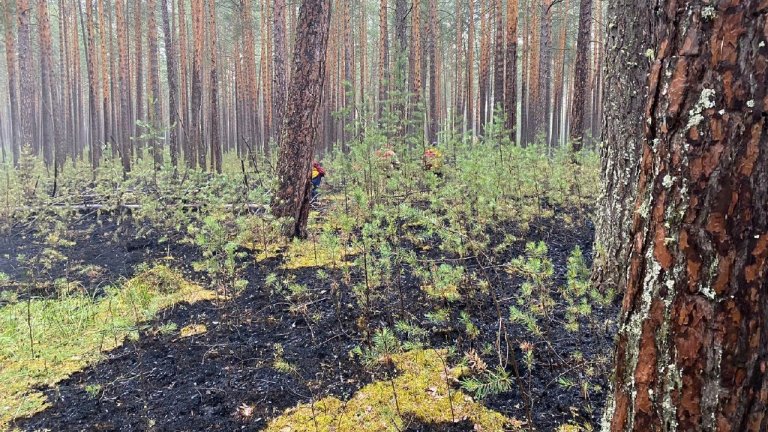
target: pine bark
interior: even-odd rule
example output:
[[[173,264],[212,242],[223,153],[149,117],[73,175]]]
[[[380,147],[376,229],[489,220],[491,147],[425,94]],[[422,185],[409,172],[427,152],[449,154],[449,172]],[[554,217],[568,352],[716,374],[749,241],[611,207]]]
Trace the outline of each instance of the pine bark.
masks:
[[[637,195],[629,237],[630,251],[615,359],[615,390],[605,413],[605,430],[763,431],[768,429],[768,247],[768,74],[768,49],[764,44],[768,22],[765,1],[751,0],[713,5],[701,0],[693,0],[680,4],[669,2],[654,4],[651,20],[654,40],[648,53],[653,54],[643,115],[642,151]]]
[[[120,138],[121,157],[123,166],[124,173],[131,172],[131,146],[130,134],[133,129],[131,126],[131,111],[130,78],[128,48],[128,25],[126,17],[127,6],[123,0],[118,0],[115,5],[116,19],[118,36],[119,68],[120,118],[121,129]]]
[[[162,94],[160,90],[158,55],[158,45],[157,22],[156,16],[157,10],[157,0],[147,0],[148,18],[147,24],[149,57],[149,89],[151,93],[148,99],[148,104],[147,108],[151,123],[155,133],[161,133],[163,126],[163,121],[161,113],[161,102]],[[160,139],[153,139],[151,145],[155,170],[159,170],[163,163],[163,150]]]
[[[47,166],[52,166],[54,162],[54,151],[56,144],[56,129],[58,122],[58,113],[54,113],[53,83],[51,74],[53,67],[52,41],[50,21],[48,13],[47,0],[38,0],[37,7],[38,26],[40,49],[40,60],[41,112],[42,143],[43,160]]]
[[[20,153],[19,149],[20,143],[20,131],[21,127],[19,108],[19,98],[18,63],[16,49],[16,38],[13,32],[14,28],[13,24],[15,16],[10,3],[3,5],[4,18],[6,63],[8,76],[8,86],[10,105],[10,123],[11,151],[14,166],[18,166]]]
[[[472,136],[476,136],[476,131],[474,95],[473,89],[474,83],[475,43],[475,0],[469,0],[468,31],[467,59],[466,100],[466,109],[468,121],[467,129],[470,131]]]
[[[218,55],[218,40],[215,8],[215,4],[214,0],[208,0],[208,26],[210,49],[210,93],[209,104],[210,108],[209,117],[211,130],[210,134],[211,140],[210,146],[211,150],[212,167],[220,174],[222,173],[222,149],[220,120],[219,97]]]
[[[87,23],[85,23],[85,29],[87,32],[87,40],[85,50],[86,55],[88,86],[89,104],[89,127],[88,140],[90,147],[91,165],[94,170],[99,167],[101,156],[101,146],[98,140],[99,121],[98,114],[98,90],[99,86],[96,69],[95,42],[95,26],[93,14],[94,9],[92,0],[88,0],[86,11]],[[82,3],[78,3],[80,10],[80,17],[82,22]]]
[[[579,31],[577,41],[577,51],[573,74],[574,86],[573,99],[571,107],[570,129],[569,135],[574,151],[581,150],[583,143],[583,136],[585,129],[585,125],[584,112],[588,89],[589,67],[589,47],[591,38],[592,0],[581,0],[579,12]]]
[[[203,100],[203,53],[204,33],[203,0],[192,0],[192,27],[194,43],[192,69],[192,94],[191,105],[192,111],[190,125],[190,131],[191,145],[194,149],[197,159],[195,163],[201,170],[206,170],[206,159],[207,153],[204,140],[204,120],[202,116]]]
[[[134,101],[133,122],[131,131],[134,137],[139,137],[143,132],[137,121],[139,120],[144,121],[146,116],[153,116],[152,96],[157,97],[152,88],[151,76],[149,79],[149,86],[145,91],[144,76],[143,32],[142,27],[144,21],[142,12],[144,0],[132,0],[134,8],[134,22],[133,27],[134,31],[135,85],[134,89],[135,93]],[[139,157],[142,157],[143,143],[139,141],[140,145],[136,149]],[[151,14],[152,7],[151,0],[147,0],[147,6]],[[147,112],[145,117],[144,106],[144,100],[147,99]],[[148,31],[150,34],[153,30],[148,25]],[[150,74],[152,67],[150,64]],[[147,95],[151,92],[151,96]],[[156,0],[154,2],[156,6]]]
[[[483,136],[486,124],[489,100],[490,63],[491,35],[491,27],[489,17],[488,18],[490,0],[481,1],[481,30],[480,53],[480,61],[478,83],[478,93],[479,99],[478,103],[479,119],[479,132]]]
[[[102,142],[112,142],[112,150],[113,156],[117,154],[114,141],[112,128],[111,97],[109,66],[110,62],[108,55],[107,44],[109,31],[105,23],[105,19],[104,0],[98,0],[97,8],[99,25],[99,39],[100,59],[101,95],[101,106],[103,134],[100,138]],[[96,48],[94,46],[94,53]]]
[[[17,18],[19,62],[19,68],[21,81],[20,84],[21,105],[20,120],[20,146],[30,146],[33,151],[37,151],[37,143],[34,142],[34,128],[36,123],[35,114],[35,92],[36,94],[33,66],[34,63],[30,35],[30,25],[31,7],[28,0],[17,0]]]
[[[551,84],[552,80],[551,51],[552,46],[551,27],[551,15],[550,0],[541,0],[540,4],[541,16],[541,22],[540,43],[539,88],[538,92],[540,100],[536,107],[540,110],[538,116],[544,136],[544,143],[549,148],[551,135],[550,123],[551,103]]]
[[[378,103],[378,115],[380,122],[383,117],[385,112],[385,105],[388,98],[389,82],[389,42],[388,19],[388,4],[387,0],[380,0],[379,15],[379,53],[378,78],[379,82]]]
[[[275,129],[275,134],[278,138],[281,133],[281,129],[287,90],[286,59],[287,54],[286,23],[285,11],[286,7],[285,0],[275,0],[274,5],[274,58],[273,62],[274,70],[274,91],[274,105],[273,109]]]
[[[306,227],[309,210],[310,174],[315,144],[318,137],[319,122],[326,68],[325,61],[330,22],[330,0],[304,0],[301,5],[297,25],[297,33],[290,84],[287,101],[287,108],[283,126],[284,131],[279,142],[278,169],[278,188],[272,203],[273,214],[278,217],[283,217],[292,219],[286,233],[292,236],[306,237]]]
[[[178,166],[179,146],[179,132],[180,115],[178,95],[179,91],[179,82],[177,56],[177,43],[173,36],[171,29],[169,11],[169,0],[162,0],[161,4],[166,62],[167,80],[168,84],[169,128],[169,147],[171,162],[174,169]]]
[[[593,267],[593,282],[602,292],[613,290],[618,293],[623,293],[631,246],[629,238],[633,209],[628,203],[634,203],[636,199],[636,185],[638,177],[645,121],[643,113],[647,91],[647,78],[650,68],[650,61],[645,52],[652,47],[653,37],[652,29],[651,0],[644,0],[639,4],[633,0],[612,0],[608,5],[606,51],[606,66],[605,87],[607,108],[600,150],[601,162],[601,189],[598,201],[599,211],[595,229],[596,258]],[[637,13],[628,16],[625,11],[630,7],[637,7]]]
[[[414,104],[418,105],[421,100],[422,77],[421,70],[422,47],[421,46],[421,11],[420,0],[413,0],[412,9],[410,13],[411,17],[411,90],[413,96]]]
[[[191,135],[192,130],[190,104],[189,99],[188,46],[188,38],[186,14],[185,10],[186,6],[186,0],[178,0],[179,44],[179,51],[180,93],[179,124],[178,129],[184,151],[184,157],[185,163],[188,168],[195,168],[197,159],[197,150]]]
[[[504,105],[506,117],[506,127],[510,132],[512,141],[515,141],[517,129],[516,114],[517,116],[517,38],[518,0],[508,0],[507,5],[507,17],[506,40],[505,62],[506,66],[505,75],[505,86]]]
[[[438,132],[440,116],[438,100],[439,90],[438,68],[437,61],[436,48],[438,41],[437,4],[437,0],[429,0],[429,32],[428,39],[429,73],[429,104],[427,136],[428,143],[432,145],[437,144],[438,138]]]
[[[505,87],[505,77],[504,73],[505,61],[505,54],[504,45],[505,41],[504,32],[504,23],[503,19],[504,15],[501,0],[494,0],[495,33],[494,62],[494,98],[493,109],[504,109]]]

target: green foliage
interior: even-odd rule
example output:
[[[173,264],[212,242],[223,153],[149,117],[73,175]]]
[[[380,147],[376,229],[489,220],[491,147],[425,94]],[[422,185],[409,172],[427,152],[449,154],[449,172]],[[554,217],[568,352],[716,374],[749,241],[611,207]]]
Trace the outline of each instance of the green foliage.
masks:
[[[483,399],[489,396],[506,392],[511,390],[514,383],[511,374],[501,367],[493,369],[488,369],[482,372],[479,376],[467,378],[461,381],[462,388],[468,392],[474,394],[478,399]]]

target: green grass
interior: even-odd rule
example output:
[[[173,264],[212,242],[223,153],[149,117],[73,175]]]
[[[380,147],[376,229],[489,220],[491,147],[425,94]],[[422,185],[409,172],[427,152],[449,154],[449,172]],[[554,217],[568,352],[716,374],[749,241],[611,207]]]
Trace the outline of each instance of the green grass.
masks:
[[[103,297],[95,299],[82,295],[76,295],[55,299],[40,299],[20,302],[0,308],[0,429],[5,429],[14,418],[29,416],[44,409],[47,405],[46,397],[37,388],[53,385],[87,366],[100,360],[104,353],[120,345],[128,337],[137,337],[140,324],[153,318],[158,311],[180,302],[193,302],[213,298],[216,294],[188,282],[167,267],[159,266],[142,273],[118,288],[109,288]]]

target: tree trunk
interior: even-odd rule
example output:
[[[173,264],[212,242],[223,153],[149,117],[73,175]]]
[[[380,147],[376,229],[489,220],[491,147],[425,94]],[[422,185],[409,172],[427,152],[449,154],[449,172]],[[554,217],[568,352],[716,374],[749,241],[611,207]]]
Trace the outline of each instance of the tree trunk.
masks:
[[[88,0],[86,10],[87,22],[84,26],[87,31],[87,42],[85,47],[87,70],[89,102],[89,130],[88,141],[90,144],[91,165],[94,170],[99,167],[101,156],[101,147],[96,136],[99,125],[98,114],[98,80],[96,72],[95,55],[94,19],[93,14],[94,9],[92,0]],[[78,3],[81,21],[82,21],[82,3]]]
[[[559,147],[563,129],[562,127],[564,99],[563,101],[565,68],[565,58],[567,35],[567,16],[569,5],[569,1],[565,0],[560,13],[560,30],[558,38],[558,47],[554,64],[555,69],[554,86],[554,96],[553,113],[552,136],[551,141],[553,147]]]
[[[304,0],[301,5],[297,25],[297,33],[290,84],[287,101],[287,108],[280,141],[277,170],[278,174],[278,188],[272,203],[273,214],[278,217],[290,218],[291,222],[286,233],[291,236],[305,237],[309,210],[310,174],[314,150],[314,145],[318,137],[318,132],[325,74],[325,59],[330,23],[330,0]]]
[[[517,128],[516,125],[517,100],[517,32],[518,10],[518,0],[508,0],[507,5],[507,15],[506,44],[505,61],[506,65],[505,78],[505,90],[504,103],[506,118],[506,127],[510,132],[512,141],[515,141]]]
[[[421,27],[420,0],[413,0],[412,9],[410,13],[412,26],[411,31],[411,84],[411,91],[413,95],[414,104],[418,105],[421,100],[422,77],[421,72]]]
[[[643,120],[644,133],[637,194],[629,240],[631,249],[616,352],[615,391],[605,412],[605,430],[764,431],[768,428],[768,377],[766,373],[768,354],[768,154],[768,52],[765,44],[768,16],[765,1],[749,0],[713,6],[702,0],[691,0],[684,3],[663,2],[651,18],[656,41],[648,52],[655,57],[650,70]]]
[[[47,0],[38,0],[37,8],[40,51],[40,77],[42,109],[41,111],[42,141],[43,158],[46,166],[51,166],[54,161],[54,148],[56,145],[56,129],[58,117],[58,113],[54,115],[53,85],[51,74],[53,67],[52,41],[50,21],[48,11]]]
[[[169,12],[169,0],[162,0],[161,9],[163,24],[165,52],[166,53],[168,90],[169,118],[169,146],[171,163],[175,170],[178,165],[178,160],[179,148],[178,141],[179,121],[180,121],[178,96],[179,88],[179,83],[177,57],[177,46],[171,30]]]
[[[192,127],[190,111],[189,95],[188,52],[187,23],[185,10],[186,0],[178,0],[179,34],[179,51],[180,93],[179,124],[178,129],[183,143],[185,164],[189,168],[194,168],[196,165],[197,157],[196,144],[191,137]]]
[[[124,173],[131,172],[131,146],[130,135],[132,130],[131,123],[130,76],[128,49],[128,26],[126,14],[127,10],[127,6],[123,0],[119,0],[115,3],[116,19],[118,36],[119,66],[119,80],[121,131],[120,138],[121,157]]]
[[[156,16],[157,4],[157,0],[147,0],[148,18],[148,38],[149,60],[149,89],[151,93],[149,98],[147,107],[153,129],[153,133],[160,134],[163,128],[163,121],[161,113],[161,99],[162,95],[160,90],[158,56],[158,41]],[[163,151],[160,139],[153,139],[151,145],[155,170],[159,170],[163,162]],[[139,103],[137,100],[137,107]]]
[[[132,0],[134,8],[134,40],[135,70],[135,100],[134,104],[135,108],[132,117],[133,124],[131,130],[134,137],[138,137],[142,135],[143,131],[137,122],[139,120],[144,121],[146,116],[153,116],[153,101],[151,97],[157,97],[152,88],[151,76],[149,79],[149,88],[145,91],[144,79],[143,30],[142,32],[143,17],[142,8],[143,0]],[[143,148],[145,143],[138,141],[136,148],[138,157],[142,158]],[[147,99],[147,112],[145,117],[144,108],[144,100]],[[147,7],[151,8],[150,0],[147,0]],[[148,97],[147,92],[151,92],[152,96]],[[152,28],[148,28],[148,32],[152,32]]]
[[[7,68],[11,118],[10,124],[11,148],[14,166],[18,166],[19,159],[20,133],[21,127],[19,108],[18,67],[16,53],[16,39],[13,33],[13,26],[14,16],[10,2],[3,5],[4,15],[5,41],[6,62]]]
[[[427,137],[429,145],[436,145],[438,140],[439,111],[438,98],[438,87],[439,83],[437,71],[438,71],[436,48],[438,37],[437,8],[437,0],[429,0],[429,35],[428,39],[429,73],[429,101]]]
[[[274,5],[274,58],[273,62],[274,70],[274,97],[273,101],[274,103],[273,112],[276,138],[280,136],[283,116],[285,108],[285,101],[287,90],[286,61],[287,51],[285,7],[286,8],[285,0],[275,0]]]
[[[21,96],[20,136],[21,138],[20,145],[25,146],[30,146],[35,152],[37,143],[34,142],[34,126],[36,123],[35,114],[34,96],[36,92],[33,68],[34,63],[30,35],[30,23],[31,7],[28,0],[17,0],[18,34],[19,66],[21,82],[20,94]]]
[[[571,107],[570,129],[569,136],[572,142],[573,150],[577,151],[582,148],[583,140],[583,135],[585,128],[584,115],[585,103],[588,89],[589,73],[589,49],[591,33],[591,26],[592,0],[581,0],[579,12],[579,31],[577,41],[577,51],[573,74],[574,84],[573,101]]]
[[[218,62],[218,40],[215,9],[215,4],[214,0],[209,0],[208,5],[208,25],[210,48],[210,110],[209,114],[211,131],[211,156],[213,168],[220,174],[222,173],[222,146],[220,132],[219,93]]]
[[[473,88],[474,84],[475,41],[475,0],[469,0],[468,31],[467,60],[466,98],[466,109],[468,121],[467,129],[471,132],[472,137],[476,136],[475,109]]]
[[[380,122],[385,114],[385,103],[388,98],[389,80],[389,43],[388,20],[388,4],[387,0],[380,0],[379,29],[379,71],[378,75],[379,83],[378,106],[378,116]]]
[[[105,24],[104,0],[98,0],[97,6],[99,26],[99,44],[101,61],[100,66],[102,94],[102,116],[103,134],[100,139],[104,142],[112,142],[112,152],[113,156],[117,154],[113,137],[112,124],[110,80],[109,69],[110,60],[108,56],[107,43],[110,31]]]
[[[489,9],[488,5],[492,0],[481,1],[481,28],[480,55],[479,78],[478,82],[479,86],[478,93],[479,99],[478,103],[479,119],[479,133],[483,136],[487,120],[488,98],[490,75],[490,44],[491,38],[490,34]]]
[[[550,123],[551,101],[551,84],[552,78],[551,57],[551,15],[550,0],[541,0],[540,6],[541,14],[540,52],[539,79],[539,88],[538,92],[540,100],[537,104],[539,111],[538,118],[540,122],[540,127],[543,128],[545,147],[549,148],[551,135]]]
[[[494,63],[494,98],[493,109],[503,109],[504,105],[505,81],[504,76],[505,56],[504,43],[505,41],[502,2],[501,0],[494,0],[495,34],[495,46],[494,50],[495,54]]]
[[[601,191],[598,201],[599,212],[597,216],[595,231],[596,256],[593,267],[593,281],[602,293],[611,290],[618,293],[623,293],[631,246],[629,234],[634,209],[628,203],[636,202],[636,188],[645,121],[644,110],[650,60],[645,54],[652,44],[651,0],[644,0],[640,3],[634,0],[611,0],[608,5],[608,32],[606,42],[606,67],[605,86],[607,107],[601,149]],[[625,12],[629,8],[636,8],[636,13],[629,15]]]
[[[204,120],[202,116],[203,92],[203,52],[204,30],[203,5],[204,0],[192,0],[192,18],[194,46],[192,73],[192,115],[190,123],[190,129],[191,145],[195,150],[197,157],[196,166],[203,170],[206,170],[206,159],[207,153],[204,141]]]

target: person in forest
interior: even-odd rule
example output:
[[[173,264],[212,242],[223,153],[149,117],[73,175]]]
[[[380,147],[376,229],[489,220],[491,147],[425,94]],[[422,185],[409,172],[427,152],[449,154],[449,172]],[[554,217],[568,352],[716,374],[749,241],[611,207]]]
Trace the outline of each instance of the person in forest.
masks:
[[[311,201],[314,202],[319,194],[319,188],[321,184],[323,178],[326,174],[326,171],[318,161],[313,161],[312,165],[311,176]]]
[[[442,152],[435,147],[430,147],[425,149],[422,160],[423,160],[423,166],[425,171],[429,171],[434,173],[439,176],[442,176],[443,157]]]
[[[394,150],[390,144],[386,144],[379,149],[375,151],[376,159],[383,171],[387,172],[388,176],[391,171],[397,170],[400,166],[400,162],[397,154]]]

